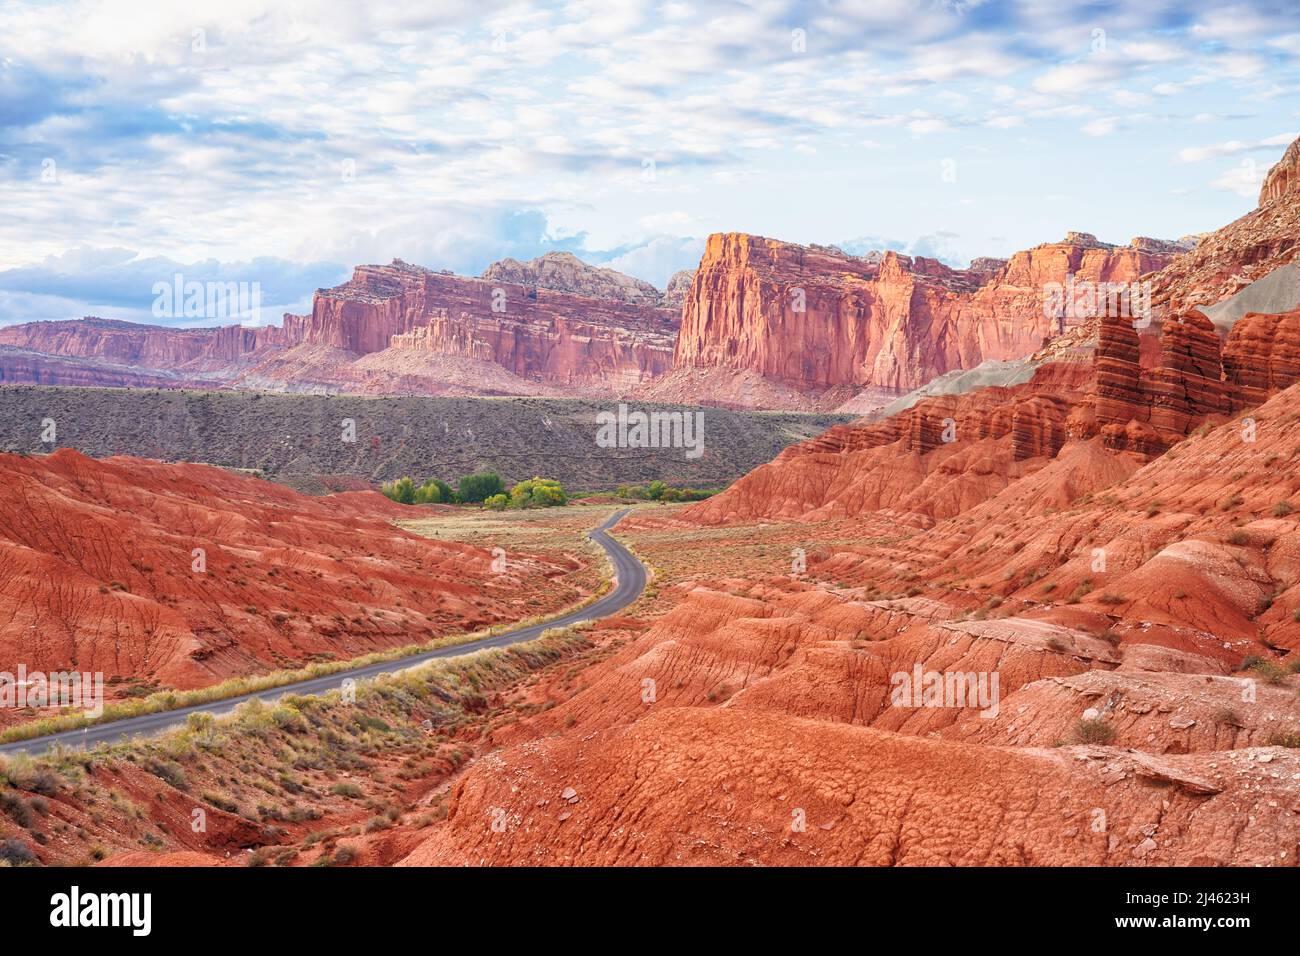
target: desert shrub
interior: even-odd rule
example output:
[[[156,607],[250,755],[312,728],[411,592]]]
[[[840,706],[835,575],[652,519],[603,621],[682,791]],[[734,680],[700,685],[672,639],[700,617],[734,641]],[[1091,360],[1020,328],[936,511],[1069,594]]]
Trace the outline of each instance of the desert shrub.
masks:
[[[1077,743],[1092,744],[1109,744],[1115,739],[1116,731],[1111,725],[1100,719],[1082,719],[1074,725],[1072,736]]]
[[[280,729],[292,732],[296,732],[305,729],[305,724],[300,713],[295,707],[283,704],[274,707],[270,713],[270,719]]]
[[[188,781],[181,766],[171,761],[161,760],[152,760],[147,767],[149,772],[160,778],[169,785],[179,790],[185,790],[188,786]]]
[[[335,851],[332,861],[334,865],[345,865],[352,862],[357,857],[357,852],[355,848],[345,845],[340,845]]]
[[[19,866],[36,862],[36,855],[28,845],[16,838],[11,838],[0,841],[0,860],[4,861],[13,866]]]
[[[24,753],[11,758],[2,765],[2,775],[16,789],[51,796],[57,794],[59,787],[59,777],[48,767],[37,763]]]
[[[331,792],[336,795],[345,797],[349,799],[358,799],[363,796],[363,792],[357,784],[345,781],[334,784],[331,788]]]
[[[19,795],[11,790],[0,791],[0,810],[6,814],[20,827],[27,828],[31,826],[33,821],[32,807]]]
[[[239,807],[236,802],[223,794],[212,792],[203,792],[202,799],[206,802],[217,808],[230,813],[239,813]]]
[[[1286,671],[1271,661],[1261,661],[1253,665],[1250,669],[1260,677],[1265,683],[1273,685],[1281,684],[1286,676]]]
[[[1236,530],[1227,539],[1229,544],[1236,546],[1244,546],[1249,544],[1251,539],[1248,533],[1242,530]]]
[[[1267,745],[1272,746],[1278,746],[1290,748],[1300,748],[1300,730],[1293,729],[1285,731],[1275,731],[1268,736],[1267,741]]]
[[[1221,707],[1214,710],[1210,716],[1211,721],[1217,724],[1235,727],[1241,727],[1242,725],[1240,718],[1232,709],[1225,707]]]
[[[213,726],[215,722],[215,718],[211,713],[191,713],[186,719],[186,725],[188,730],[195,733],[204,733],[210,730]]]
[[[510,499],[504,494],[496,494],[486,498],[483,503],[484,507],[493,510],[501,511],[506,509],[510,503]]]
[[[1277,503],[1272,510],[1275,517],[1284,517],[1290,515],[1294,509],[1291,503],[1285,499]]]

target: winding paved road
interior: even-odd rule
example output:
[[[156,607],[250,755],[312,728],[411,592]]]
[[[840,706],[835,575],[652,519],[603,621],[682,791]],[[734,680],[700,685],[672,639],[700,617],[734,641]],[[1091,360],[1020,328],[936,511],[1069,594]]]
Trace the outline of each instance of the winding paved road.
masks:
[[[616,585],[611,591],[590,605],[544,622],[475,641],[373,664],[208,703],[104,723],[83,728],[1,745],[0,754],[27,753],[38,756],[58,744],[73,748],[93,747],[102,742],[113,743],[139,736],[153,736],[183,724],[191,713],[207,713],[218,716],[230,713],[240,704],[256,697],[273,700],[285,694],[320,694],[340,688],[345,679],[359,680],[400,671],[434,659],[454,657],[489,648],[499,648],[535,639],[546,630],[609,616],[627,607],[641,595],[647,582],[646,567],[607,532],[628,513],[625,509],[615,513],[603,524],[589,533],[590,537],[602,546],[613,563]]]

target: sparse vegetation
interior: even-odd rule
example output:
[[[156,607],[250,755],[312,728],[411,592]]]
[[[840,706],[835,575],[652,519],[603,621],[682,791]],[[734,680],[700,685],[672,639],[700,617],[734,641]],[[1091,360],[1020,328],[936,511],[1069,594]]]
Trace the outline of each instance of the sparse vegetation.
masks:
[[[1106,745],[1111,743],[1116,737],[1116,732],[1113,726],[1103,720],[1099,719],[1081,719],[1075,725],[1072,732],[1072,739],[1077,743]]]
[[[12,866],[20,866],[33,863],[37,860],[36,854],[28,845],[18,838],[8,838],[0,842],[0,860]]]
[[[1212,712],[1209,719],[1215,724],[1237,728],[1243,726],[1239,716],[1232,709],[1225,707],[1221,707]]]
[[[1283,683],[1287,675],[1285,669],[1270,661],[1258,661],[1249,668],[1264,682],[1271,685],[1277,685]]]

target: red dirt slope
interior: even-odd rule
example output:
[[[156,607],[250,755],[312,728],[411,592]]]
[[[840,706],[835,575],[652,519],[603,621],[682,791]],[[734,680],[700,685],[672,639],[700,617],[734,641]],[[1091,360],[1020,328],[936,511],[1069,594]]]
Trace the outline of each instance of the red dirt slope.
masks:
[[[581,596],[547,579],[573,569],[526,556],[511,562],[509,575],[491,572],[491,552],[464,544],[432,541],[398,529],[389,520],[413,512],[372,492],[312,498],[269,483],[204,465],[171,465],[131,458],[92,460],[68,449],[46,457],[0,456],[0,670],[80,670],[186,688],[317,659],[344,659],[465,629],[528,617]],[[194,570],[199,548],[207,570]]]

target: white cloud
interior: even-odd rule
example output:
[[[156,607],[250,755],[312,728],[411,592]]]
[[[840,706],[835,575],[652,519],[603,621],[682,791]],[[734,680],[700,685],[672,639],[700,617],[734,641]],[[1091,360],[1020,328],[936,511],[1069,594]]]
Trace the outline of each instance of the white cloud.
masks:
[[[399,257],[436,267],[471,269],[506,254],[529,256],[556,246],[550,223],[565,223],[573,249],[617,249],[633,266],[658,275],[681,250],[663,235],[703,234],[703,224],[781,234],[808,228],[845,236],[867,229],[938,236],[937,214],[910,185],[913,171],[933,165],[937,142],[961,157],[1029,148],[1047,168],[1069,164],[1080,139],[1165,123],[1169,136],[1243,143],[1263,161],[1278,144],[1250,109],[1299,88],[1300,11],[1260,13],[1256,4],[1221,13],[1211,0],[1159,0],[1098,11],[1086,2],[933,3],[926,0],[687,2],[493,0],[421,3],[327,0],[308,5],[260,0],[199,0],[173,5],[113,0],[0,3],[0,175],[6,183],[0,261],[26,264],[86,244],[123,244],[145,256],[238,262],[259,256],[347,264]],[[999,206],[1034,229],[1039,205],[1027,190]],[[968,177],[964,158],[961,191],[996,184],[996,172]],[[1090,157],[1099,175],[1115,175],[1124,157]],[[1178,154],[1206,158],[1236,154],[1192,145]],[[1098,27],[1106,29],[1107,51],[1089,54]],[[40,179],[47,158],[57,164],[56,182]],[[805,30],[806,50],[791,45],[793,28]],[[977,197],[952,196],[950,209]]]
[[[1209,184],[1215,189],[1232,192],[1240,196],[1252,199],[1257,197],[1267,170],[1266,166],[1257,163],[1252,159],[1245,159],[1238,165],[1225,170]]]
[[[1297,138],[1296,133],[1285,133],[1253,141],[1231,140],[1224,142],[1195,147],[1182,148],[1176,156],[1181,163],[1191,163],[1248,152],[1276,152],[1277,147],[1285,147]]]

